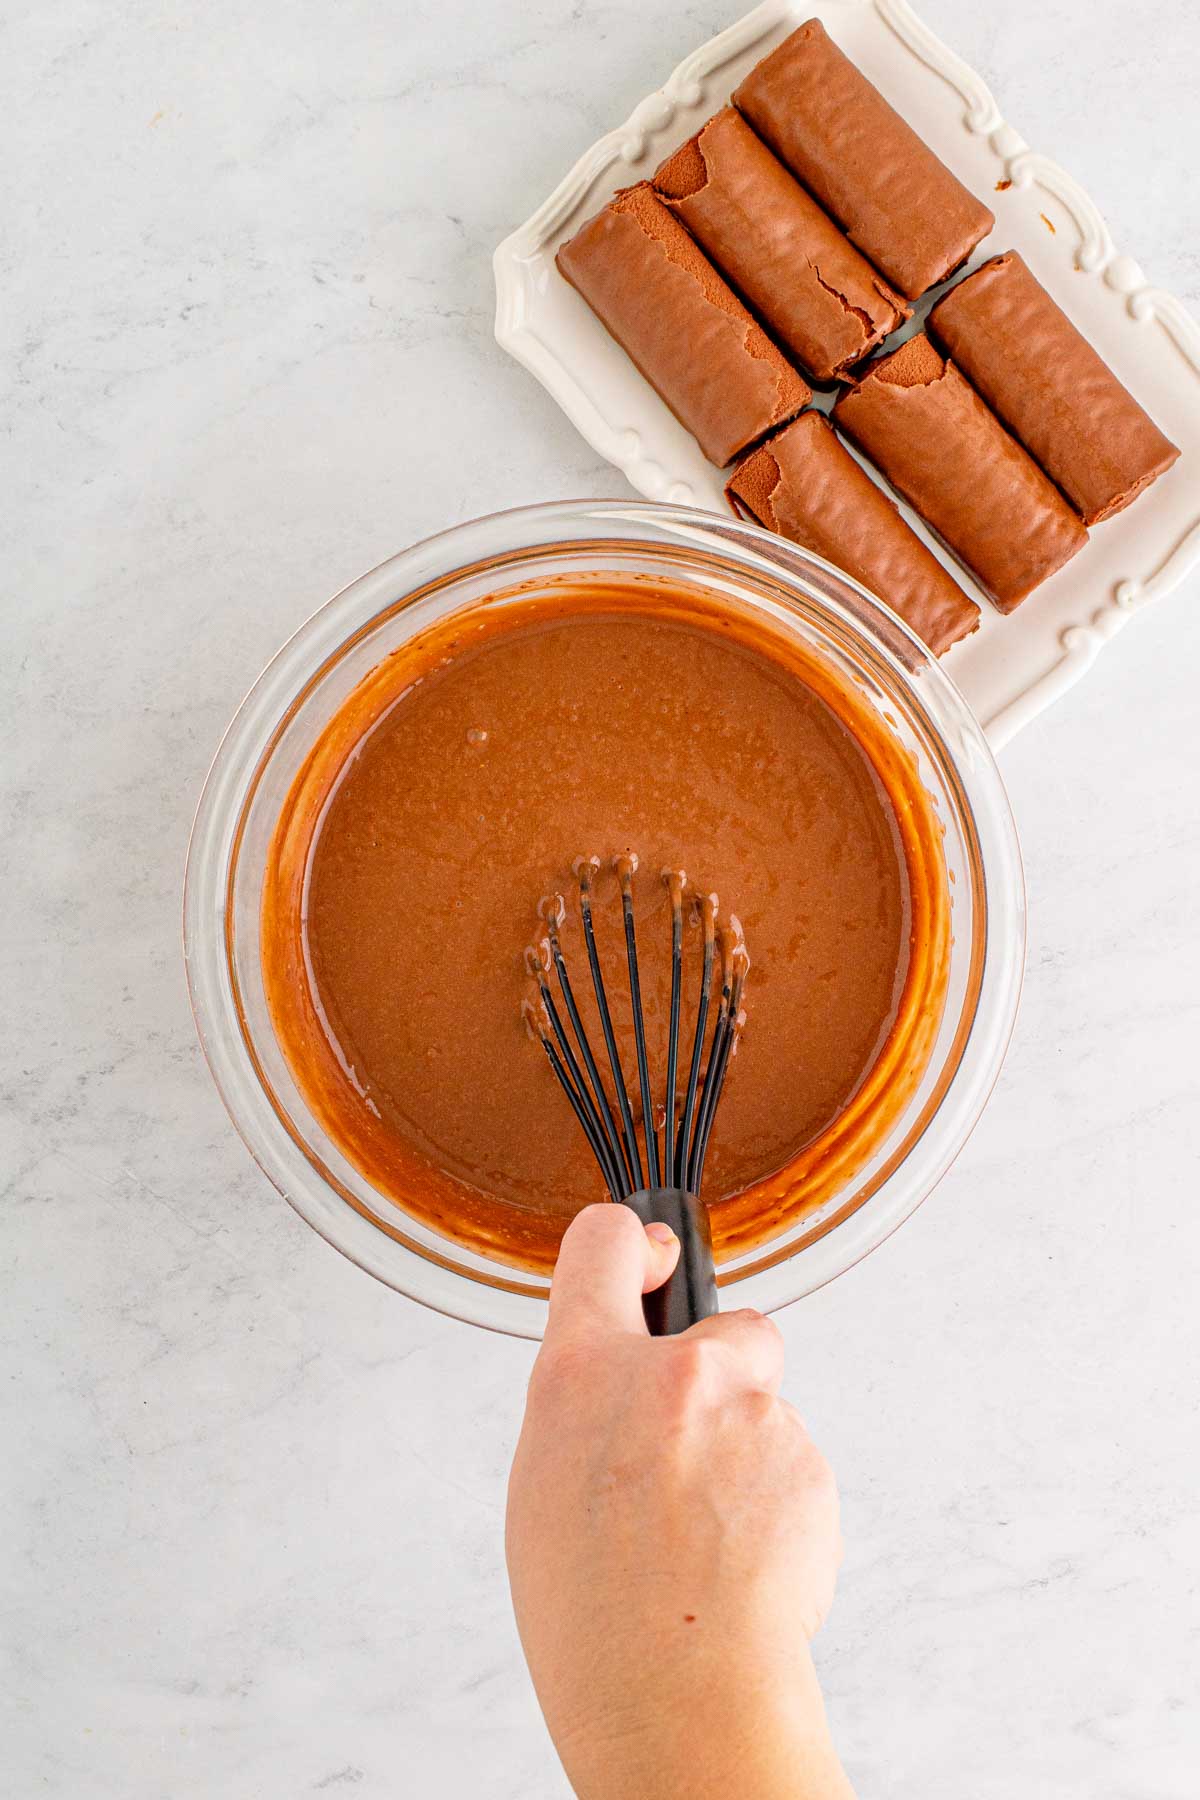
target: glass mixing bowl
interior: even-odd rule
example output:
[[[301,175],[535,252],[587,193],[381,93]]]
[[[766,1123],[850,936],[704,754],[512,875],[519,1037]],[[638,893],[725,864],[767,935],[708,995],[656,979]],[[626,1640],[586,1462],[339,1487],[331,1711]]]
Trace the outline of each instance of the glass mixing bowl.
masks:
[[[248,695],[223,739],[201,797],[188,854],[184,930],[189,989],[202,1046],[229,1114],[261,1168],[302,1217],[347,1257],[405,1295],[462,1320],[530,1338],[542,1335],[549,1281],[460,1248],[377,1193],[313,1118],[276,1042],[264,994],[260,962],[260,903],[266,857],[281,807],[313,742],[359,681],[395,647],[463,606],[479,607],[504,588],[598,570],[701,587],[768,616],[825,658],[873,707],[916,762],[940,818],[953,903],[953,936],[945,1010],[932,1055],[917,1086],[868,1162],[818,1208],[718,1270],[726,1302],[772,1311],[844,1272],[888,1236],[935,1186],[972,1130],[997,1076],[1015,1020],[1024,954],[1024,892],[1018,842],[1002,782],[981,729],[952,682],[893,614],[830,565],[748,524],[681,507],[607,502],[539,505],[471,521],[408,549],[358,580],[318,611],[279,652]]]

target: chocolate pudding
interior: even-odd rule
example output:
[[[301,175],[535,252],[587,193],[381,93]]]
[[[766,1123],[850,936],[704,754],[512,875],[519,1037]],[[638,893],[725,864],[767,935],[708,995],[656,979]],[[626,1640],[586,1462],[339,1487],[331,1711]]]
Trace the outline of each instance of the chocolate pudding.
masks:
[[[948,905],[936,818],[915,770],[867,703],[787,632],[701,591],[600,576],[547,587],[437,626],[374,669],[322,734],[296,782],[277,829],[262,902],[264,977],[277,1035],[305,1097],[327,1132],[382,1194],[457,1242],[520,1267],[548,1269],[571,1214],[605,1192],[599,1168],[522,1012],[531,987],[524,952],[539,934],[538,903],[564,895],[563,945],[589,1025],[590,995],[571,868],[579,856],[600,857],[594,916],[631,1097],[636,1093],[615,855],[636,853],[635,908],[651,1070],[661,1103],[670,981],[670,903],[662,872],[684,870],[693,894],[716,894],[721,917],[739,916],[752,962],[745,1023],[711,1140],[704,1178],[718,1258],[753,1243],[845,1182],[878,1142],[926,1064],[944,995]],[[684,1016],[694,1011],[699,973],[699,925],[685,939]]]

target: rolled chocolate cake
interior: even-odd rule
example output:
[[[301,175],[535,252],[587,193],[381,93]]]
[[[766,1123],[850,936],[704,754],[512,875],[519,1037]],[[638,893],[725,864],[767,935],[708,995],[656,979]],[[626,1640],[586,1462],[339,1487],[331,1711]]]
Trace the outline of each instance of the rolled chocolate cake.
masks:
[[[943,357],[924,334],[919,334],[870,365],[855,389],[845,394],[834,409],[834,420],[868,455],[1005,612],[1011,610],[1086,543],[1087,531],[1046,476],[1008,432],[951,361]]]
[[[735,106],[883,275],[908,299],[915,299],[959,267],[994,224],[993,215],[956,178],[828,36],[815,18],[800,27],[753,69],[733,95]]]
[[[653,181],[658,193],[781,344],[818,381],[831,381],[866,355],[908,316],[910,311],[732,107],[725,108],[661,165]]]
[[[1179,453],[1035,278],[1017,252],[1010,251],[987,262],[946,295],[931,313],[930,326],[978,391],[1062,491],[1088,526],[1122,510],[1177,459]]]
[[[938,655],[979,626],[979,609],[904,521],[896,507],[856,462],[819,412],[810,410],[743,459],[727,486],[729,497],[761,524],[835,564],[888,604]]]
[[[798,412],[812,396],[810,390],[647,182],[621,192],[558,251],[557,265],[715,465],[722,467],[741,451]]]

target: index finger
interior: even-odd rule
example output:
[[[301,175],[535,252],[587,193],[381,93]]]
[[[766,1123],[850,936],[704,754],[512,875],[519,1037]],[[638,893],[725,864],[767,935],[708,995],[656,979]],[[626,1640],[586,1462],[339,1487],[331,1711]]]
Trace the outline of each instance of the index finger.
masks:
[[[672,1236],[666,1243],[649,1235],[636,1214],[624,1204],[604,1202],[585,1207],[572,1221],[563,1238],[551,1285],[546,1342],[589,1332],[618,1330],[648,1335],[642,1308],[642,1294],[660,1285],[670,1274],[678,1255],[678,1240]]]

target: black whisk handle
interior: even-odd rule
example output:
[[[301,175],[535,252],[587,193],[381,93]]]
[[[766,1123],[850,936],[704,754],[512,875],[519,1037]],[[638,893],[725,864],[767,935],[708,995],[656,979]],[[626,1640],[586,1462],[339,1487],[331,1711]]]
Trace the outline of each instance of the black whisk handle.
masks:
[[[656,1336],[677,1334],[719,1310],[708,1212],[703,1202],[681,1188],[655,1188],[637,1190],[624,1200],[645,1224],[664,1222],[675,1232],[680,1242],[680,1256],[674,1272],[664,1286],[644,1296],[643,1306],[649,1332]]]

